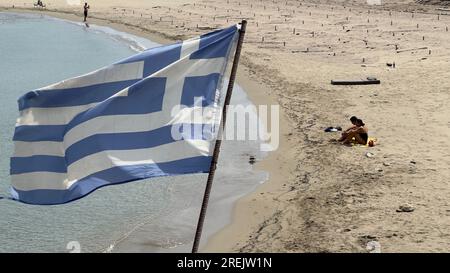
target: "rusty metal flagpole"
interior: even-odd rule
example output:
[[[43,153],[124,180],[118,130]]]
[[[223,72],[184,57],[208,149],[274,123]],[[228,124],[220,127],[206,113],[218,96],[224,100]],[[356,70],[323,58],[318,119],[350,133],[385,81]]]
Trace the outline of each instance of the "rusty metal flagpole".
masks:
[[[236,76],[240,56],[245,33],[246,29],[247,22],[246,20],[242,20],[237,44],[232,67],[228,86],[223,108],[222,117],[213,153],[212,161],[210,166],[209,173],[202,203],[193,245],[192,249],[192,253],[197,253],[201,237],[202,231],[207,209],[210,194],[215,173],[216,168],[221,145],[222,139],[223,128],[225,128],[226,120],[226,114],[228,106],[230,102],[231,97]]]

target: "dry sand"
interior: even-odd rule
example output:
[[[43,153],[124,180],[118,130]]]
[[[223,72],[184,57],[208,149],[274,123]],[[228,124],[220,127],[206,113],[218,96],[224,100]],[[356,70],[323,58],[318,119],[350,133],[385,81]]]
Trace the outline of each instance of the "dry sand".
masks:
[[[450,97],[450,30],[450,12],[436,10],[437,6],[421,5],[408,0],[393,1],[381,6],[369,6],[363,0],[281,1],[222,0],[202,1],[125,1],[91,0],[91,22],[103,24],[161,41],[184,39],[214,28],[227,26],[246,18],[249,22],[239,81],[256,104],[279,103],[282,109],[281,147],[256,167],[270,171],[270,180],[252,194],[241,199],[236,206],[233,223],[214,236],[203,251],[284,252],[367,252],[367,241],[379,241],[382,252],[427,252],[450,251]],[[322,132],[328,126],[345,125],[352,114],[364,119],[372,135],[380,140],[375,148],[347,147],[330,143],[338,135]],[[51,15],[80,20],[80,6],[67,6],[63,0],[46,1]],[[330,79],[358,79],[373,76],[381,79],[381,86],[330,86]],[[22,1],[0,0],[0,6],[32,7]],[[413,212],[395,212],[405,202],[416,208]],[[396,62],[395,70],[385,64]],[[370,158],[366,156],[367,151],[375,155]]]

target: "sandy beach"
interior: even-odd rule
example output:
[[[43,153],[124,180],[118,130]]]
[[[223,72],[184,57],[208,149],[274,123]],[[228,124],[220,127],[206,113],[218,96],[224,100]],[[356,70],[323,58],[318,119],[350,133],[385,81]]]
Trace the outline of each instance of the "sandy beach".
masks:
[[[425,1],[399,0],[380,5],[369,5],[364,0],[290,1],[210,0],[140,1],[96,0],[91,2],[89,23],[108,26],[162,43],[188,38],[247,19],[248,27],[237,80],[256,105],[280,104],[280,147],[255,167],[269,172],[270,178],[253,193],[243,198],[236,204],[232,223],[209,240],[202,252],[368,252],[367,242],[378,241],[382,252],[449,252],[450,230],[450,55],[450,5],[430,5],[441,1]],[[351,115],[361,117],[369,127],[369,135],[379,139],[375,147],[349,147],[332,143],[328,140],[339,137],[337,133],[325,133],[323,129],[332,126],[347,126]],[[82,8],[78,5],[67,5],[78,1],[51,0],[43,1],[47,6],[45,10],[34,9],[31,1],[0,0],[0,11],[34,12],[81,22]],[[381,85],[353,86],[337,86],[329,84],[332,79],[358,80],[373,76],[381,80]],[[404,203],[413,207],[413,212],[397,212]]]

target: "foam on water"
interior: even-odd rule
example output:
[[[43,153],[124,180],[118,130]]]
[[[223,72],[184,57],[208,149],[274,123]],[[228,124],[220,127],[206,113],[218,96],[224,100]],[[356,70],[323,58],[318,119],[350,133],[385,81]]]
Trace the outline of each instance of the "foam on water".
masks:
[[[189,252],[194,234],[207,174],[152,179],[103,188],[87,197],[66,205],[54,206],[32,206],[4,199],[0,201],[0,252],[67,252],[66,245],[72,241],[79,241],[82,252],[116,251],[137,252]],[[145,39],[103,27],[91,25],[88,29],[82,24],[39,15],[0,13],[0,89],[2,97],[0,111],[0,199],[7,195],[10,183],[9,170],[9,158],[12,153],[13,145],[11,140],[18,112],[16,101],[18,97],[30,90],[94,70],[157,44]],[[230,222],[233,204],[238,198],[252,191],[267,178],[267,173],[253,170],[248,157],[253,156],[259,161],[266,155],[259,151],[260,143],[256,141],[224,141],[207,215],[202,242]],[[231,103],[247,105],[251,103],[242,89],[236,85]]]

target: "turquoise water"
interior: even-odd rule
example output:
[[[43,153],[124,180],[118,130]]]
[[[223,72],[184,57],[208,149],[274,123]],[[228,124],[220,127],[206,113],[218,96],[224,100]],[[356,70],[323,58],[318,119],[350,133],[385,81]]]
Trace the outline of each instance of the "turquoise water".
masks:
[[[66,205],[54,206],[31,206],[5,199],[0,200],[0,252],[68,252],[67,244],[72,241],[80,242],[81,252],[100,252],[114,245],[113,251],[133,252],[138,251],[150,252],[189,251],[194,232],[199,207],[207,175],[185,176],[155,179],[103,188],[87,197]],[[9,159],[13,149],[12,138],[15,122],[18,115],[16,99],[28,91],[94,70],[136,53],[137,48],[156,45],[150,41],[124,35],[107,28],[81,25],[38,15],[25,15],[0,13],[0,89],[1,95],[0,120],[0,196],[8,196],[10,183],[9,170]],[[214,186],[204,234],[209,236],[229,222],[232,205],[237,198],[254,189],[267,175],[261,172],[254,172],[248,162],[249,155],[263,157],[258,152],[258,143],[225,143],[219,164],[220,168]],[[243,91],[238,88],[233,98],[234,102],[249,103]]]

